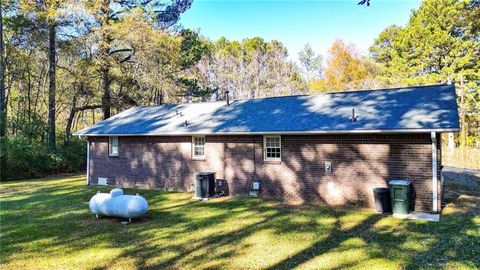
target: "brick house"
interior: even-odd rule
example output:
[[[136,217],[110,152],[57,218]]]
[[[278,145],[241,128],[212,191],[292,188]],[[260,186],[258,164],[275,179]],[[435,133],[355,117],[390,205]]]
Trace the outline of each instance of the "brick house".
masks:
[[[417,87],[278,97],[221,102],[194,103],[145,107],[134,107],[75,134],[88,140],[87,165],[87,184],[97,184],[106,180],[109,185],[192,191],[196,172],[211,171],[216,173],[216,178],[226,180],[231,195],[248,195],[253,178],[261,182],[260,196],[290,199],[308,203],[325,203],[330,205],[355,204],[373,206],[372,188],[385,187],[390,179],[409,179],[412,183],[411,208],[417,211],[439,212],[442,191],[441,178],[441,132],[458,132],[459,126],[455,89],[453,85],[435,85]]]

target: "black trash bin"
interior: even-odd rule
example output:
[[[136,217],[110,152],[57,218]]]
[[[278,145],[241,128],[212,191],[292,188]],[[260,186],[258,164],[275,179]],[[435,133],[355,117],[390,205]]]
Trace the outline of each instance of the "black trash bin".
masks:
[[[391,212],[392,212],[390,194],[390,190],[387,188],[376,188],[374,189],[373,190],[375,203],[375,207],[378,212],[386,213]]]

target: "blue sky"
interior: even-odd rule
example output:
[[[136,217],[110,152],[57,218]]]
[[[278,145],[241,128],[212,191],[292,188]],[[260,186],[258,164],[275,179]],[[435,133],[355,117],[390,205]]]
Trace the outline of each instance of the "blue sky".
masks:
[[[366,53],[373,41],[384,28],[393,24],[403,25],[407,22],[412,9],[418,8],[421,2],[420,0],[372,0],[369,7],[356,5],[359,0],[339,0],[335,1],[307,0],[296,1],[292,0],[238,0],[234,1],[222,0],[194,0],[191,9],[182,15],[180,23],[187,28],[199,29],[202,35],[214,40],[224,36],[231,40],[235,39],[240,40],[247,37],[260,36],[267,40],[275,39],[281,41],[288,49],[291,59],[296,59],[298,53],[303,47],[305,43],[310,43],[316,52],[325,55],[329,47],[336,38],[355,43],[362,53]]]

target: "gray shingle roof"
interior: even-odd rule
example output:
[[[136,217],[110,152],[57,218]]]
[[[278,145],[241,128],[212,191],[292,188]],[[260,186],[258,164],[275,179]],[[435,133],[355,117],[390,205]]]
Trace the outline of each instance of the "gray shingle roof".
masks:
[[[135,107],[118,114],[91,127],[78,131],[75,135],[91,136],[112,135],[169,135],[192,134],[297,133],[400,132],[457,131],[459,127],[457,103],[454,85],[427,86],[363,91],[328,93],[309,95],[289,96],[235,101],[228,106],[223,102],[192,103],[186,104],[143,107]],[[357,122],[351,122],[353,107],[358,118]]]

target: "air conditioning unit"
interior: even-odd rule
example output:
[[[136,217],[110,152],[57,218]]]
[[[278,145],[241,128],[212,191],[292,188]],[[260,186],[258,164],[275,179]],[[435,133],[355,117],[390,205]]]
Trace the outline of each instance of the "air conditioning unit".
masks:
[[[211,197],[215,196],[215,173],[211,172],[199,172],[201,173],[197,173],[195,185],[195,198],[198,199],[207,199]]]

